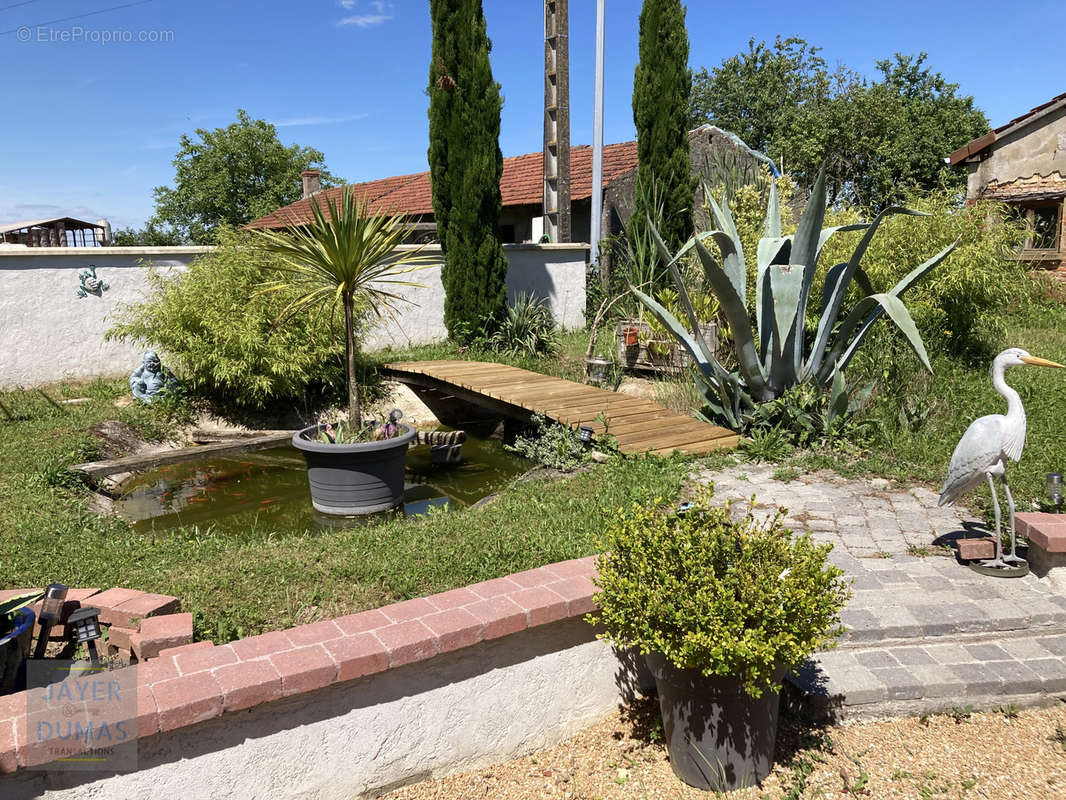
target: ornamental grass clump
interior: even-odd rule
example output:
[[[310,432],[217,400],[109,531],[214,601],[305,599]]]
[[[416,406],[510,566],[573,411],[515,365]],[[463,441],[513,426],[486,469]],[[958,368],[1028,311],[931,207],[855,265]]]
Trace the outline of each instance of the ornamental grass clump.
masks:
[[[704,676],[738,676],[746,693],[756,699],[766,690],[776,691],[781,668],[795,666],[817,649],[830,645],[840,632],[839,614],[850,594],[841,570],[826,561],[832,546],[815,544],[808,534],[794,534],[782,525],[780,514],[760,523],[750,515],[739,521],[731,519],[728,507],[711,505],[710,490],[702,490],[687,511],[665,513],[659,504],[634,504],[610,516],[599,564],[597,611],[588,619],[607,628],[602,636],[618,647],[663,655],[678,668],[699,670]]]

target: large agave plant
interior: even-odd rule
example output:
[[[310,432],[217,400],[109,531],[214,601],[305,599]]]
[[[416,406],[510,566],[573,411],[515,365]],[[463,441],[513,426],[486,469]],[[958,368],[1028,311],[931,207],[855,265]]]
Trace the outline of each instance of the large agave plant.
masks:
[[[902,207],[887,207],[870,222],[823,228],[826,200],[824,171],[818,178],[793,236],[783,236],[779,201],[775,184],[770,184],[764,235],[758,244],[754,299],[747,296],[747,275],[744,251],[725,196],[718,204],[705,184],[704,196],[709,200],[717,229],[697,234],[672,255],[652,226],[658,248],[677,286],[688,327],[652,297],[633,287],[634,294],[689,352],[698,368],[697,380],[705,399],[719,420],[735,430],[743,430],[756,404],[773,400],[796,384],[813,382],[830,391],[830,414],[847,410],[848,398],[843,372],[876,322],[885,314],[901,331],[923,365],[931,370],[924,344],[902,298],[906,291],[950,254],[954,243],[911,271],[888,292],[875,294],[860,262],[883,219],[892,214],[924,215]],[[680,258],[694,248],[702,265],[708,285],[718,298],[732,337],[738,369],[730,372],[716,358],[700,333],[689,296],[677,265]],[[828,268],[817,327],[813,337],[807,336],[805,323],[819,257],[824,244],[838,231],[865,231],[849,260]],[[841,317],[844,299],[854,281],[865,295]],[[718,245],[721,261],[706,247],[708,239]]]

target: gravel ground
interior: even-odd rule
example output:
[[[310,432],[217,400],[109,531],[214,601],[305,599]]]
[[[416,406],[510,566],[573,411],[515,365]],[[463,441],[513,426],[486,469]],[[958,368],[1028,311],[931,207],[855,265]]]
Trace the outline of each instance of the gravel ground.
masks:
[[[816,798],[868,797],[872,800],[954,800],[959,797],[992,800],[1063,800],[1066,796],[1066,744],[1055,738],[1057,729],[1066,733],[1066,706],[1060,704],[1052,708],[1002,713],[944,714],[843,727],[809,728],[792,719],[782,718],[775,769],[762,785],[730,794],[731,800],[812,800]],[[555,798],[581,800],[683,800],[713,796],[684,786],[673,774],[659,735],[658,708],[652,699],[624,709],[555,747],[496,766],[404,787],[385,796],[390,800],[454,800]]]

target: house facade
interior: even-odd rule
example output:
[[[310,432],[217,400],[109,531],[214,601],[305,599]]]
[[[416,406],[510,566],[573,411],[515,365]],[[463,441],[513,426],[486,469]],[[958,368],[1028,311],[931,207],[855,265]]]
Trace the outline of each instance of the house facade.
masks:
[[[1048,269],[1066,268],[1066,229],[1064,225],[1064,203],[1066,199],[1066,92],[974,140],[950,155],[949,161],[952,166],[964,166],[968,171],[967,203],[987,198],[1005,203],[1031,223],[1031,233],[1019,253],[1019,258]]]
[[[543,232],[543,205],[544,165],[543,152],[504,158],[501,180],[502,207],[499,233],[502,243],[538,242]],[[427,171],[350,185],[356,194],[372,212],[382,211],[406,215],[415,225],[415,242],[436,242],[429,171]],[[602,184],[603,200],[601,227],[603,237],[621,233],[631,213],[637,168],[637,142],[629,141],[605,146],[603,152]],[[710,177],[721,164],[725,153],[727,161],[755,164],[754,158],[742,149],[730,135],[709,125],[690,131],[690,165],[693,173]],[[586,145],[572,147],[570,153],[570,190],[572,217],[572,242],[588,242],[591,235],[592,147]],[[316,174],[304,174],[304,198],[248,224],[250,229],[274,229],[309,223],[313,218],[312,204],[320,198],[338,198],[343,188],[318,189]],[[702,191],[698,186],[693,202],[700,222],[703,204]]]

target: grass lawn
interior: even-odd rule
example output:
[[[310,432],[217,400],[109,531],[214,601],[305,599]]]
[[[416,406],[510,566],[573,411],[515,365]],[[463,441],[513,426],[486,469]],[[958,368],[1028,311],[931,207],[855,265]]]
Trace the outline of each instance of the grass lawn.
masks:
[[[39,586],[56,580],[75,586],[124,586],[176,595],[196,615],[197,636],[222,641],[435,592],[551,562],[596,553],[603,510],[643,499],[676,497],[690,466],[685,460],[621,459],[545,486],[537,481],[517,484],[486,507],[436,515],[410,522],[397,520],[363,528],[322,532],[275,530],[263,525],[237,538],[192,525],[154,534],[136,534],[120,521],[88,512],[80,489],[61,485],[66,465],[95,457],[95,441],[85,430],[103,419],[119,419],[149,438],[166,436],[170,425],[156,408],[138,406],[115,408],[113,400],[127,392],[124,380],[0,394],[0,416],[7,423],[0,447],[0,550],[3,554],[0,587]],[[785,461],[786,469],[832,468],[846,475],[876,475],[939,486],[957,439],[976,416],[1005,410],[983,367],[969,370],[941,357],[934,362],[935,374],[909,380],[906,392],[912,421],[900,424],[898,404],[885,396],[865,414],[876,433],[859,445],[796,452]],[[1066,470],[1066,371],[1026,367],[1009,370],[1008,381],[1020,392],[1029,416],[1028,442],[1022,461],[1008,472],[1019,509],[1033,508],[1043,493],[1045,472]],[[451,358],[500,361],[575,380],[582,376],[587,333],[563,333],[559,357],[542,359],[501,357],[444,344],[373,354],[373,362]],[[1066,309],[1054,308],[1012,318],[1010,343],[1033,353],[1066,364]],[[990,509],[987,487],[973,492],[968,502],[988,514]],[[81,406],[55,403],[64,396],[89,396]]]
[[[934,374],[921,373],[906,389],[912,422],[900,423],[898,403],[885,398],[870,409],[866,419],[875,423],[877,433],[859,450],[822,450],[802,452],[787,460],[790,465],[809,470],[828,467],[847,475],[878,475],[906,482],[920,481],[939,488],[945,476],[954,447],[970,423],[979,416],[1006,413],[1006,403],[992,387],[987,365],[968,370],[945,357],[933,360]],[[1020,463],[1008,465],[1007,476],[1019,510],[1036,510],[1036,503],[1044,497],[1045,473],[1066,471],[1066,370],[1030,366],[1007,369],[1006,381],[1020,393],[1028,418],[1027,443]],[[1009,335],[1002,347],[1019,346],[1034,354],[1066,365],[1066,307],[1052,307],[1012,316],[1008,324]],[[987,484],[972,492],[964,501],[991,517],[991,499]],[[997,487],[1005,513],[1005,499]]]
[[[198,637],[222,641],[432,593],[548,563],[596,553],[603,509],[659,496],[670,499],[678,493],[689,466],[684,460],[618,459],[546,486],[541,480],[518,483],[484,508],[437,514],[414,521],[395,520],[361,528],[323,532],[274,530],[262,525],[238,537],[224,536],[208,528],[184,527],[153,534],[134,533],[123,522],[88,512],[80,489],[53,485],[65,476],[64,466],[94,457],[94,440],[84,432],[103,419],[119,419],[148,436],[162,437],[168,429],[166,420],[152,407],[115,408],[113,400],[126,392],[124,380],[48,388],[48,395],[37,391],[0,393],[0,417],[7,420],[0,446],[0,588],[31,587],[58,581],[73,586],[123,586],[175,595],[195,617]],[[64,406],[53,401],[64,396],[88,396],[89,403]]]

